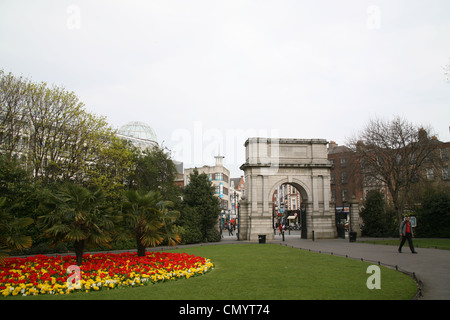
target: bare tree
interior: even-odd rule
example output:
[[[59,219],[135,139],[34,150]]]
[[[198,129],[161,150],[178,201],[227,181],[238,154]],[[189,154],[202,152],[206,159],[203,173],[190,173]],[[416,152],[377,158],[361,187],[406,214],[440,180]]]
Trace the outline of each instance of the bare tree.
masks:
[[[391,201],[397,214],[398,219],[401,220],[402,214],[405,207],[405,199],[413,183],[417,182],[421,176],[421,172],[426,164],[433,162],[438,144],[436,139],[431,139],[431,129],[426,129],[420,126],[417,126],[397,116],[391,121],[387,121],[379,119],[370,120],[366,127],[355,137],[350,139],[349,144],[356,153],[360,161],[364,178],[373,182],[377,182],[388,190],[391,198]]]

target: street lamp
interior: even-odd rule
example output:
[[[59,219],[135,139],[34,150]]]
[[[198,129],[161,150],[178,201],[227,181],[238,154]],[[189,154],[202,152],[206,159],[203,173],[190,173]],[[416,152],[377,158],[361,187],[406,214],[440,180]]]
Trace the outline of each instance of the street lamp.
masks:
[[[232,195],[232,196],[234,200],[234,213],[236,216],[238,221],[237,226],[237,231],[236,236],[237,234],[237,238],[239,241],[239,229],[240,225],[239,212],[239,204],[238,202],[239,196],[238,192],[237,194],[235,189]]]

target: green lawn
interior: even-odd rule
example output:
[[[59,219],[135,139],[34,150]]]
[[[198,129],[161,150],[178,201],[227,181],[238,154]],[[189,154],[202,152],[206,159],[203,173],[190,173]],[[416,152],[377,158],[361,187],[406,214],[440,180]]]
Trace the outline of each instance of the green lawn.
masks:
[[[366,273],[369,263],[296,249],[274,244],[236,244],[232,245],[219,245],[192,247],[172,250],[178,252],[184,252],[210,258],[216,268],[204,275],[193,278],[154,284],[135,288],[124,288],[85,293],[76,293],[60,296],[45,295],[34,297],[9,297],[5,299],[39,299],[117,299],[186,300],[269,300],[312,299],[411,299],[416,293],[416,284],[409,276],[381,266],[381,289],[367,289],[366,282],[370,274]]]
[[[450,239],[436,238],[430,239],[432,238],[413,238],[413,243],[416,248],[432,248],[444,250],[450,250]],[[375,244],[388,245],[399,246],[399,239],[384,239],[380,240],[359,241],[359,242],[366,243]],[[408,249],[408,244],[409,243],[405,242],[405,248]]]

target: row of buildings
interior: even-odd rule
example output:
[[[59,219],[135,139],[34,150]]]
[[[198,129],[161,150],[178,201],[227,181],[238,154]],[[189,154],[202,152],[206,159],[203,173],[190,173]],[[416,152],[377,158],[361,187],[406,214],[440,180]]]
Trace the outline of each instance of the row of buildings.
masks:
[[[386,186],[371,179],[364,175],[363,165],[358,158],[358,154],[345,146],[339,146],[334,141],[330,141],[328,151],[328,158],[331,164],[330,180],[331,200],[338,206],[345,206],[351,199],[355,199],[362,205],[368,192],[374,189],[381,191],[385,195],[385,199],[389,201],[390,195]],[[433,136],[429,141],[436,144],[436,159],[439,165],[436,165],[436,161],[426,161],[420,173],[421,177],[416,177],[416,181],[425,181],[430,184],[441,185],[450,185],[450,142],[443,142],[439,141]]]
[[[364,170],[354,170],[362,164],[358,162],[357,153],[345,146],[340,146],[333,141],[328,144],[328,158],[331,164],[330,177],[330,193],[331,201],[335,203],[337,211],[345,212],[350,200],[355,199],[362,205],[369,190],[376,189],[381,191],[385,194],[386,200],[389,200],[389,193],[386,186],[374,182],[364,176]],[[230,177],[230,172],[223,164],[224,156],[218,155],[215,158],[215,165],[211,166],[206,165],[198,168],[199,173],[205,173],[214,187],[215,193],[220,200],[223,214],[232,221],[237,216],[237,206],[240,199],[244,196],[245,186],[244,176],[234,178]],[[299,214],[302,208],[302,201],[300,193],[294,186],[287,184],[279,186],[272,196],[274,223],[274,227],[280,223],[294,225],[299,223]],[[433,183],[450,184],[450,162],[449,157],[450,142],[440,142],[434,137],[428,140],[437,144],[441,166],[437,167],[433,166],[425,167],[423,174],[426,181]],[[133,122],[122,127],[118,134],[123,138],[127,138],[136,145],[144,148],[156,144],[156,135],[150,127],[143,123]],[[178,184],[183,186],[189,184],[189,176],[195,168],[183,168],[183,163],[175,161],[178,172]]]
[[[386,186],[374,182],[364,176],[364,170],[356,170],[361,164],[358,160],[358,154],[345,146],[340,146],[333,141],[328,144],[328,159],[331,165],[330,174],[330,192],[331,201],[335,203],[336,210],[344,213],[351,199],[355,199],[362,205],[369,190],[376,189],[381,191],[385,194],[386,200],[389,200],[389,193]],[[215,165],[211,166],[206,165],[197,168],[199,173],[205,173],[213,185],[216,195],[220,200],[222,211],[222,217],[227,220],[233,220],[237,217],[239,200],[243,198],[245,189],[245,180],[243,176],[232,178],[229,171],[223,164],[224,156],[219,155],[215,156]],[[274,227],[280,224],[287,224],[297,226],[302,208],[302,201],[300,193],[293,185],[283,184],[278,187],[272,196]],[[431,143],[436,143],[441,165],[438,168],[434,166],[425,167],[423,174],[426,181],[433,183],[450,184],[450,159],[449,155],[450,142],[441,142],[434,138],[430,139]],[[156,135],[151,127],[141,122],[132,122],[120,128],[117,134],[121,137],[127,139],[141,148],[146,148],[158,144]],[[182,186],[189,185],[189,176],[195,168],[183,168],[183,163],[174,161],[178,171],[177,183]]]

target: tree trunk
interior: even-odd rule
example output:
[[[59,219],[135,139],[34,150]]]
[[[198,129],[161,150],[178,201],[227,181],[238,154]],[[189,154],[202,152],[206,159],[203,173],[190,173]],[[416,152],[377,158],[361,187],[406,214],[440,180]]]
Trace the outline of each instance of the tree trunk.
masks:
[[[145,245],[142,244],[141,239],[142,235],[138,233],[136,233],[136,237],[137,253],[139,257],[141,257],[145,256],[146,250],[146,249]]]
[[[81,266],[82,264],[83,259],[82,258],[84,250],[84,240],[79,240],[81,241],[76,241],[74,242],[74,246],[76,257],[76,261],[78,266]]]

